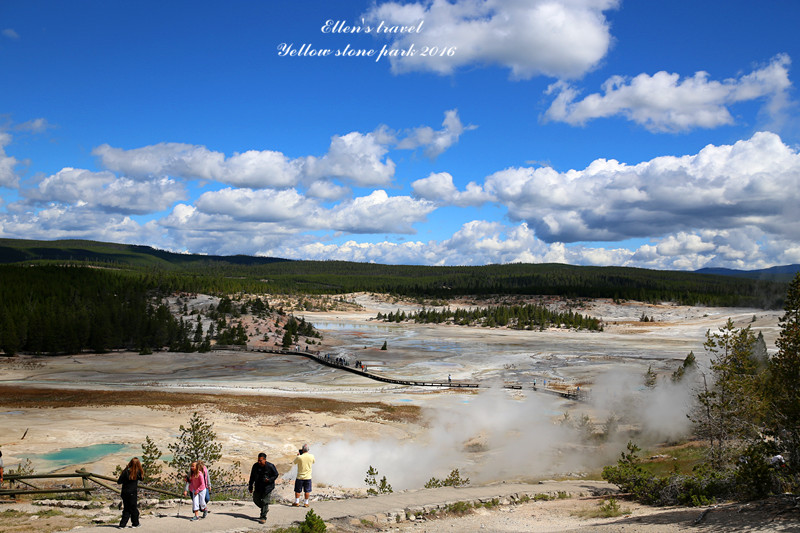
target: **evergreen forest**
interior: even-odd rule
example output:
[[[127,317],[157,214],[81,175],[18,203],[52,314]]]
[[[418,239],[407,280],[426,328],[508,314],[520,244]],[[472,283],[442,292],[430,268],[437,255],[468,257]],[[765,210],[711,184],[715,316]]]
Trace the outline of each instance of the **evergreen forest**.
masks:
[[[388,265],[334,261],[298,261],[242,256],[208,256],[171,253],[146,247],[83,241],[32,241],[0,239],[0,349],[6,353],[77,353],[82,351],[170,349],[176,351],[206,350],[213,338],[220,344],[243,344],[242,327],[229,317],[218,317],[213,331],[204,331],[190,317],[176,316],[161,301],[175,293],[200,293],[216,296],[293,294],[298,295],[340,294],[365,291],[419,299],[506,295],[548,295],[572,298],[608,298],[656,303],[666,301],[689,305],[738,306],[780,309],[787,286],[786,282],[694,273],[617,267],[591,267],[556,264],[517,264],[451,267]],[[422,311],[411,317],[382,317],[392,321],[410,319],[420,322],[442,322],[532,329],[558,325],[574,328],[599,329],[598,321],[573,313],[554,313],[541,306],[514,305],[467,311]]]
[[[451,323],[457,325],[471,326],[478,325],[486,327],[509,327],[513,329],[542,330],[552,326],[598,331],[602,330],[602,325],[598,319],[570,311],[564,312],[553,311],[542,305],[534,304],[504,305],[473,309],[458,308],[454,310],[448,308],[440,310],[422,308],[419,312],[407,313],[399,310],[395,313],[382,314],[378,313],[376,319],[387,322],[397,322],[412,321],[416,323]]]

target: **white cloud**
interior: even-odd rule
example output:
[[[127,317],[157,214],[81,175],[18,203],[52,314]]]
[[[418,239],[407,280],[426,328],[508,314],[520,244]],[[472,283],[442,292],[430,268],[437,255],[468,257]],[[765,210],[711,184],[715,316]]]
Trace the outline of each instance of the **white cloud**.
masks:
[[[800,203],[800,155],[797,150],[786,146],[776,134],[761,132],[732,145],[707,146],[695,155],[660,157],[632,166],[612,160],[598,159],[583,170],[560,173],[550,168],[511,168],[493,174],[486,178],[483,188],[496,202],[506,206],[512,219],[525,221],[536,230],[537,235],[548,242],[615,241],[631,238],[654,237],[702,229],[715,230],[742,227],[755,227],[764,232],[788,238],[800,238],[800,220],[797,207]]]
[[[570,245],[560,242],[547,243],[536,237],[532,229],[524,223],[514,226],[507,226],[495,221],[474,220],[464,224],[451,238],[438,241],[391,242],[387,241],[373,243],[350,240],[341,244],[324,243],[316,239],[299,238],[290,245],[278,243],[271,248],[260,250],[260,255],[312,260],[332,260],[402,264],[450,265],[477,265],[515,263],[561,263],[579,265],[608,266],[612,265],[662,269],[693,270],[710,266],[744,269],[763,268],[777,264],[797,263],[800,256],[800,248],[794,243],[773,238],[756,230],[735,230],[684,232],[669,235],[633,250],[623,247],[610,248],[581,245]]]
[[[464,126],[459,118],[457,109],[453,109],[445,112],[445,117],[442,124],[443,128],[437,131],[428,126],[424,126],[413,129],[408,135],[397,144],[397,149],[414,149],[424,145],[424,152],[427,157],[434,159],[453,145],[459,140],[460,135],[467,131],[472,130],[478,127],[473,125]]]
[[[110,212],[128,214],[142,214],[166,210],[174,203],[186,197],[184,189],[173,180],[166,178],[156,178],[145,181],[137,181],[126,178],[118,178],[111,172],[94,172],[66,167],[57,173],[47,177],[40,182],[38,188],[24,191],[27,197],[35,201],[70,205],[94,207]]]
[[[300,176],[298,165],[279,152],[253,150],[235,154],[227,159],[223,153],[210,150],[203,146],[180,143],[160,143],[154,145],[128,150],[112,147],[106,144],[96,147],[92,153],[99,158],[101,163],[105,168],[134,177],[169,176],[188,179],[211,180],[239,186],[260,187],[289,187],[296,184]]]
[[[14,168],[20,163],[15,157],[6,155],[5,148],[10,143],[12,139],[11,135],[0,130],[0,187],[17,188],[19,183],[18,177]]]
[[[50,124],[45,118],[37,118],[19,124],[14,127],[16,130],[28,132],[36,134],[45,132],[46,130],[50,129],[54,126]]]
[[[549,87],[548,94],[556,93],[556,97],[544,115],[545,120],[560,121],[575,125],[583,125],[590,120],[620,115],[655,132],[672,132],[685,131],[697,128],[711,128],[735,123],[728,107],[739,102],[767,98],[767,110],[771,117],[777,118],[788,102],[788,92],[791,86],[788,74],[790,59],[786,54],[781,54],[772,59],[769,64],[746,75],[722,81],[709,80],[709,73],[700,71],[688,78],[681,80],[679,74],[660,71],[653,75],[641,74],[631,79],[620,76],[612,76],[602,86],[602,93],[594,93],[577,102],[578,90],[561,80]]]
[[[434,208],[432,203],[422,200],[416,200],[406,196],[390,197],[382,190],[373,191],[370,195],[343,202],[327,210],[294,190],[257,190],[228,188],[218,191],[204,193],[195,204],[198,213],[213,216],[223,216],[231,222],[262,222],[279,223],[295,231],[339,231],[353,233],[414,233],[413,223],[422,222]]]
[[[305,193],[308,197],[319,199],[325,201],[330,201],[339,200],[350,195],[351,192],[349,188],[341,186],[327,180],[315,180],[308,188]]]
[[[352,132],[342,136],[333,136],[327,154],[320,158],[312,156],[306,157],[303,162],[303,172],[306,177],[313,180],[323,178],[339,178],[350,182],[357,186],[381,186],[389,184],[394,174],[395,164],[390,159],[382,160],[388,151],[386,146],[380,142],[378,136],[373,133],[364,134],[357,132]]]
[[[561,78],[576,78],[595,67],[605,56],[611,44],[609,25],[603,12],[617,7],[619,2],[614,0],[428,0],[414,3],[385,2],[370,9],[364,16],[375,26],[383,21],[390,25],[416,26],[424,21],[419,33],[392,34],[391,48],[406,49],[413,43],[417,54],[390,58],[393,71],[399,73],[417,70],[449,74],[461,67],[472,65],[498,65],[511,69],[513,78],[526,79],[539,74]],[[437,53],[422,57],[425,46],[436,47]],[[452,55],[446,52],[452,46]]]
[[[84,206],[67,206],[60,204],[51,204],[36,213],[27,212],[18,214],[0,213],[0,236],[9,238],[50,240],[55,239],[87,239],[123,243],[150,245],[159,241],[162,237],[152,224],[142,226],[126,215],[113,215]]]
[[[364,133],[355,131],[342,135],[333,135],[328,150],[323,156],[303,156],[293,159],[276,150],[250,150],[227,157],[223,153],[210,150],[205,146],[180,143],[161,143],[128,150],[104,144],[96,147],[92,152],[103,167],[133,178],[146,178],[167,176],[191,180],[215,181],[233,186],[249,188],[289,188],[304,186],[309,189],[309,195],[323,199],[338,199],[348,192],[347,185],[360,187],[389,186],[395,174],[395,164],[387,155],[391,149],[423,149],[426,156],[435,158],[456,143],[464,132],[474,129],[473,125],[463,126],[456,109],[446,111],[440,131],[423,125],[411,130],[398,142],[397,134],[385,126],[379,126],[374,132]],[[43,118],[27,123],[29,128],[45,128],[49,126]],[[343,184],[335,184],[332,180],[337,180]]]
[[[368,196],[356,198],[351,201],[340,204],[324,215],[324,219],[331,229],[353,233],[394,233],[409,234],[416,233],[412,224],[424,221],[427,215],[436,208],[432,203],[424,200],[417,200],[407,196],[389,197],[384,190],[375,190]]]
[[[462,207],[473,206],[478,206],[490,200],[491,196],[484,192],[480,186],[471,181],[467,186],[464,192],[458,191],[453,182],[453,177],[448,173],[443,172],[439,173],[432,173],[426,178],[414,181],[411,185],[415,195],[421,198],[439,203],[445,205],[454,205]]]
[[[19,35],[15,30],[10,28],[7,28],[2,30],[2,35],[7,38],[15,40],[19,39]]]
[[[159,220],[157,224],[165,234],[162,240],[167,248],[189,250],[193,252],[224,255],[241,254],[257,254],[259,250],[270,249],[290,241],[294,243],[301,239],[297,228],[277,222],[248,221],[234,218],[227,214],[207,214],[189,204],[177,204],[169,215]]]
[[[301,221],[313,215],[317,209],[316,204],[303,196],[293,189],[287,190],[259,189],[261,190],[227,188],[217,191],[207,192],[200,196],[196,202],[197,209],[204,213],[212,215],[226,215],[235,220],[265,222],[283,222],[292,221],[296,224],[302,226]]]

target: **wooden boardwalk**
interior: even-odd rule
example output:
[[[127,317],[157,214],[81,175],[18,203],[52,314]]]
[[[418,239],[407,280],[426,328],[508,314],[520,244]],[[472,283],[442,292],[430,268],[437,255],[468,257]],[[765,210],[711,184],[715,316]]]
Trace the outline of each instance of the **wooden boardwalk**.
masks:
[[[328,358],[312,352],[293,350],[257,350],[263,352],[302,356],[313,360],[322,365],[342,370],[377,381],[394,384],[423,387],[434,387],[458,389],[469,389],[488,388],[487,384],[483,386],[477,382],[454,381],[418,380],[404,379],[391,377],[337,362],[334,358]],[[549,394],[576,401],[582,401],[586,399],[585,393],[578,391],[567,391],[551,388],[531,385],[526,387],[517,383],[506,383],[501,387],[505,389],[522,390],[530,390]]]

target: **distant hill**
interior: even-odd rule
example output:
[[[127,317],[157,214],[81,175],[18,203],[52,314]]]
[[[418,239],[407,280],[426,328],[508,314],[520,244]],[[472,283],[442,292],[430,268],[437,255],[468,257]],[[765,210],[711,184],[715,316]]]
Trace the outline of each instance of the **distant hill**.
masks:
[[[148,246],[120,244],[83,240],[66,240],[46,241],[7,239],[0,239],[0,264],[30,262],[80,262],[114,264],[122,266],[143,267],[160,267],[168,269],[178,268],[195,263],[224,263],[234,265],[261,265],[288,260],[284,259],[241,255],[225,256],[190,254],[180,254],[156,249]]]
[[[768,308],[781,307],[790,275],[777,272],[772,277],[753,273],[668,271],[626,267],[603,267],[560,264],[513,264],[470,266],[389,265],[340,261],[299,261],[268,257],[179,254],[142,246],[79,240],[44,241],[0,239],[0,278],[4,269],[33,265],[63,267],[71,265],[97,266],[117,271],[121,275],[146,276],[151,285],[160,289],[218,294],[229,294],[241,292],[262,293],[337,294],[367,291],[430,299],[445,299],[463,295],[489,296],[498,295],[550,295],[574,298],[610,298],[616,301],[633,300],[656,303],[666,301],[692,305],[734,306]]]
[[[767,280],[783,282],[790,282],[800,270],[800,264],[777,266],[763,269],[751,270],[741,270],[722,268],[705,268],[694,271],[697,273],[726,276],[739,277],[751,279]]]

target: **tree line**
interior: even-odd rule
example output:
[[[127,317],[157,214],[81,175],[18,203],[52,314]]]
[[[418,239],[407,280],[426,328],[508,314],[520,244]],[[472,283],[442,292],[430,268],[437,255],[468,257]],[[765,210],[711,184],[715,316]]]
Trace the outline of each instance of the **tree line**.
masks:
[[[711,361],[708,369],[699,369],[692,352],[672,376],[672,381],[681,381],[693,375],[697,383],[694,407],[689,416],[694,424],[695,434],[706,442],[706,456],[691,474],[652,475],[639,458],[639,448],[631,441],[616,465],[604,468],[603,477],[645,503],[664,505],[678,504],[705,505],[717,499],[731,498],[752,499],[788,491],[796,494],[800,489],[800,273],[789,285],[777,343],[778,352],[769,357],[763,337],[755,334],[749,327],[736,328],[731,320],[714,332],[708,330],[704,347]],[[652,371],[648,370],[644,384],[655,387]]]
[[[221,345],[246,345],[249,337],[240,319],[244,313],[263,318],[285,314],[282,309],[272,309],[265,297],[240,298],[241,302],[235,301],[227,294],[222,296],[217,306],[204,311],[179,309],[174,314],[164,302],[166,297],[178,293],[192,293],[187,289],[210,288],[191,276],[183,276],[172,273],[152,273],[77,266],[34,266],[0,265],[0,350],[9,356],[17,353],[46,354],[60,354],[117,350],[138,351],[144,355],[158,349],[179,352],[209,351],[213,341]],[[287,347],[302,336],[319,338],[319,333],[307,321],[290,316],[275,320],[276,326],[283,322],[286,333],[282,342]]]
[[[338,261],[299,261],[247,256],[207,256],[171,253],[146,247],[81,241],[32,241],[0,239],[0,263],[65,265],[76,264],[131,271],[146,275],[163,288],[213,294],[230,294],[238,292],[296,294],[338,294],[354,292],[377,292],[410,297],[449,298],[464,295],[551,295],[576,298],[608,298],[656,303],[666,301],[687,305],[740,306],[777,309],[781,307],[788,283],[690,272],[649,270],[640,268],[577,266],[561,264],[515,264],[472,266],[387,265]]]
[[[471,309],[459,308],[455,309],[447,308],[439,310],[424,308],[417,312],[407,313],[399,310],[395,313],[391,312],[387,314],[378,313],[375,319],[387,322],[397,322],[412,321],[416,323],[443,323],[448,322],[458,325],[481,325],[487,327],[506,327],[523,330],[544,329],[552,326],[599,331],[603,329],[601,322],[596,318],[569,311],[565,312],[552,311],[545,306],[537,304],[520,304],[516,305],[502,305]]]
[[[163,288],[150,282],[146,277],[121,274],[117,272],[79,267],[35,267],[1,266],[0,272],[0,348],[7,354],[14,354],[20,351],[32,353],[77,353],[83,350],[100,352],[112,349],[141,349],[147,346],[168,346],[177,348],[186,343],[191,328],[172,316],[166,305],[155,304],[159,297],[164,296]]]

